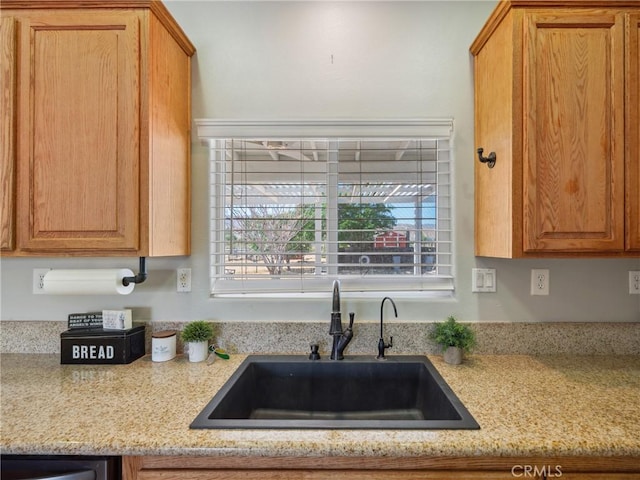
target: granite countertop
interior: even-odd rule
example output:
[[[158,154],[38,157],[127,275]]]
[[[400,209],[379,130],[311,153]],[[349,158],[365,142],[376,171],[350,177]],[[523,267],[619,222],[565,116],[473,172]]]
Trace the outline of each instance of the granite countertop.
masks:
[[[128,365],[98,366],[60,365],[58,354],[5,354],[0,357],[1,383],[0,401],[1,417],[0,447],[3,453],[150,455],[366,456],[640,456],[640,356],[575,356],[473,355],[461,366],[445,365],[439,356],[428,356],[481,426],[480,430],[453,431],[279,430],[189,430],[188,425],[239,365],[246,356],[236,354],[229,360],[218,360],[211,365],[189,362],[182,356],[165,363],[153,363],[148,355]]]

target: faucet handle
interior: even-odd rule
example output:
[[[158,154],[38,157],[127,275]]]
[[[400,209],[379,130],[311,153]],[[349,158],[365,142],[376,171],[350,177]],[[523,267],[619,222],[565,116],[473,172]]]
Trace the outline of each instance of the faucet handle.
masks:
[[[354,321],[355,314],[354,312],[350,312],[349,315],[349,329],[352,329]]]
[[[392,347],[393,339],[392,335],[388,344],[384,344],[386,343],[382,337],[379,339],[378,346],[378,354],[376,358],[379,360],[385,360],[385,350]]]

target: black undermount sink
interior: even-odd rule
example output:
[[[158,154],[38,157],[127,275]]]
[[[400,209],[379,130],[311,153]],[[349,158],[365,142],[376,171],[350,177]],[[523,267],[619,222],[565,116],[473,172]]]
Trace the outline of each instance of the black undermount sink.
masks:
[[[329,429],[479,429],[478,424],[437,371],[426,356],[389,356],[384,362],[368,356],[349,356],[340,361],[326,359],[310,360],[303,356],[256,355],[248,357],[190,425],[192,429],[220,428]]]

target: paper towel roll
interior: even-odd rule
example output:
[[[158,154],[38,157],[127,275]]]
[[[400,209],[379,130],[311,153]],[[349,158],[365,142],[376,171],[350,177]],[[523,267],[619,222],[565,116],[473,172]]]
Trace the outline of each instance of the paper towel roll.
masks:
[[[134,289],[135,284],[131,283],[127,286],[122,285],[122,278],[129,276],[134,276],[133,272],[128,269],[77,269],[75,270],[52,270],[46,273],[43,280],[43,286],[44,292],[48,294],[67,295],[89,295],[112,294],[119,294],[123,295],[130,294]]]

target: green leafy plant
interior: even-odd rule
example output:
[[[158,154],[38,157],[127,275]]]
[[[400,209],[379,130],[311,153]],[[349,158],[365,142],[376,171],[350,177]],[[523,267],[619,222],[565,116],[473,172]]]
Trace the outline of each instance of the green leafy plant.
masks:
[[[468,325],[464,325],[457,322],[454,316],[449,316],[445,322],[435,324],[435,328],[429,333],[429,338],[434,341],[445,349],[450,346],[460,348],[468,353],[476,344],[475,333]]]
[[[187,323],[181,333],[181,337],[184,342],[197,342],[210,340],[214,335],[213,327],[210,323],[200,320]]]

